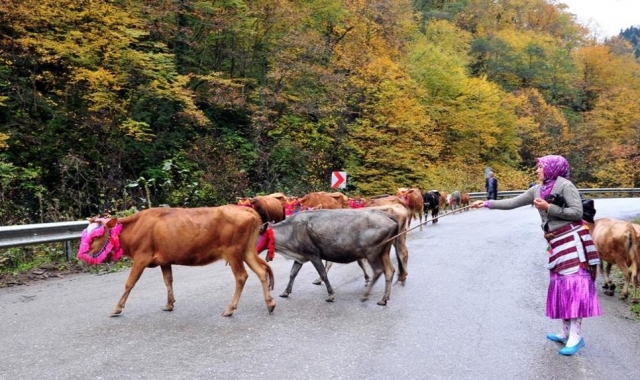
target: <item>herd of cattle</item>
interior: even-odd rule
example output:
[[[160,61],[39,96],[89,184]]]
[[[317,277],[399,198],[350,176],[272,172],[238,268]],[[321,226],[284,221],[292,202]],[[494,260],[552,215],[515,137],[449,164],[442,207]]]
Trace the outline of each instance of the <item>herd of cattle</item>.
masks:
[[[167,290],[167,303],[163,310],[173,310],[174,304],[172,265],[202,266],[221,259],[228,263],[235,277],[235,290],[232,300],[223,312],[222,316],[231,316],[235,310],[248,276],[244,263],[255,273],[261,282],[268,313],[274,312],[275,304],[270,292],[273,288],[273,273],[267,261],[273,258],[275,252],[293,260],[289,283],[280,297],[287,297],[292,291],[294,281],[303,263],[310,261],[319,274],[317,284],[324,282],[328,293],[327,302],[335,301],[335,293],[327,276],[330,263],[359,263],[365,275],[366,290],[361,300],[367,300],[376,281],[384,273],[385,291],[378,305],[385,305],[389,299],[395,269],[391,261],[390,248],[395,247],[398,271],[397,281],[402,284],[406,281],[409,254],[406,245],[406,235],[412,219],[418,219],[421,230],[428,211],[432,213],[431,222],[436,223],[440,209],[463,210],[469,203],[469,195],[455,191],[450,196],[436,191],[421,193],[419,189],[400,188],[396,195],[386,195],[369,198],[350,198],[341,193],[314,192],[299,198],[290,198],[281,193],[242,199],[235,205],[195,208],[154,208],[141,211],[129,217],[105,219],[92,218],[86,231],[93,230],[92,240],[85,243],[89,246],[89,254],[94,256],[103,255],[106,248],[119,250],[132,259],[132,267],[125,284],[125,291],[113,311],[112,316],[119,315],[124,307],[129,294],[145,268],[160,266]],[[633,302],[637,302],[638,265],[640,261],[640,226],[629,222],[602,217],[590,226],[595,244],[606,265],[600,267],[606,294],[613,295],[612,281],[608,278],[612,263],[618,265],[625,276],[621,299],[629,296],[629,283],[634,282]],[[370,282],[364,266],[365,261],[373,271]],[[266,262],[259,254],[267,250]]]

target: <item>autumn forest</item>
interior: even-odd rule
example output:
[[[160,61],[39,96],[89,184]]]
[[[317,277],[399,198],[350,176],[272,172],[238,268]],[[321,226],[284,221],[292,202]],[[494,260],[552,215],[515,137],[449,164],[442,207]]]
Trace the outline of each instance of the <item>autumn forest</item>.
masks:
[[[3,0],[0,4],[0,225],[77,220],[93,215],[164,205],[191,207],[227,204],[242,196],[279,192],[295,195],[329,189],[332,170],[348,172],[347,194],[368,196],[395,191],[399,187],[484,192],[484,170],[489,165],[498,176],[501,190],[524,189],[534,178],[535,158],[547,154],[565,154],[572,166],[572,179],[581,187],[640,187],[640,64],[637,57],[639,29],[631,27],[618,36],[602,40],[580,24],[559,0]]]

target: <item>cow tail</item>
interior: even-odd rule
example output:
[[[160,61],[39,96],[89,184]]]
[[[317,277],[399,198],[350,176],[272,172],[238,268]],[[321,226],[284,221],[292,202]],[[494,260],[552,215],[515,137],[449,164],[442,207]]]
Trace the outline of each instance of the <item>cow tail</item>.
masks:
[[[259,264],[263,266],[265,269],[268,275],[269,284],[269,288],[270,290],[274,290],[274,275],[272,269],[268,263],[258,255],[255,256],[258,260]]]
[[[639,248],[636,246],[634,246],[634,240],[631,231],[627,230],[626,233],[626,251],[629,256],[627,261],[632,263],[636,261],[632,259],[636,256],[636,250]],[[635,231],[632,232],[635,233]]]

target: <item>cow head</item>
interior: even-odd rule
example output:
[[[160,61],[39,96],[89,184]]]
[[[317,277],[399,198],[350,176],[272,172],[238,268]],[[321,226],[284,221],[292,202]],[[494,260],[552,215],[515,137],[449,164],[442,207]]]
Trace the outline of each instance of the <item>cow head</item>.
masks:
[[[108,218],[90,218],[88,227],[83,230],[79,249],[77,257],[91,265],[96,265],[104,262],[111,253],[111,260],[117,261],[122,256],[123,252],[119,240],[119,235],[122,230],[122,224],[118,223],[116,218],[106,219]]]

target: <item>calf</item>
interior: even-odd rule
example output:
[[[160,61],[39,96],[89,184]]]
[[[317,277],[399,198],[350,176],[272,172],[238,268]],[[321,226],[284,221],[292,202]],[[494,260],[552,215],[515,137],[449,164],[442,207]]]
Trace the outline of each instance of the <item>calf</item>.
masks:
[[[613,295],[615,286],[609,276],[612,264],[616,264],[620,269],[623,275],[624,281],[624,285],[620,295],[620,299],[626,299],[629,294],[629,285],[632,281],[633,289],[632,303],[637,303],[638,267],[638,238],[637,233],[632,223],[626,221],[610,218],[601,218],[596,220],[592,223],[584,222],[589,226],[593,240],[601,259],[600,272],[603,277],[603,286],[606,295]]]
[[[145,269],[160,266],[167,290],[167,303],[163,310],[170,311],[174,308],[172,265],[203,266],[222,259],[230,266],[235,278],[235,292],[231,302],[223,312],[221,316],[231,316],[236,308],[248,276],[244,263],[257,275],[262,284],[264,297],[269,313],[273,312],[275,305],[270,293],[273,286],[273,272],[267,263],[255,253],[261,221],[259,215],[251,208],[231,205],[216,207],[188,208],[153,208],[141,211],[125,218],[91,219],[88,227],[83,232],[78,257],[91,264],[98,264],[109,256],[116,260],[123,254],[132,259],[132,266],[125,284],[125,291],[112,312],[112,316],[120,315],[132,289]]]
[[[268,255],[272,256],[274,251],[286,257],[294,260],[288,285],[280,297],[288,297],[291,292],[295,278],[303,264],[308,261],[312,263],[325,284],[329,295],[326,301],[331,302],[335,300],[335,293],[328,279],[322,260],[340,263],[349,263],[365,258],[373,270],[372,279],[362,299],[367,300],[373,286],[384,271],[386,281],[384,296],[377,304],[385,306],[390,296],[391,284],[395,270],[390,261],[390,249],[394,238],[400,230],[398,219],[391,214],[381,210],[367,209],[341,209],[339,210],[315,210],[297,214],[280,223],[269,226],[263,233],[258,248],[258,252],[269,249]]]

